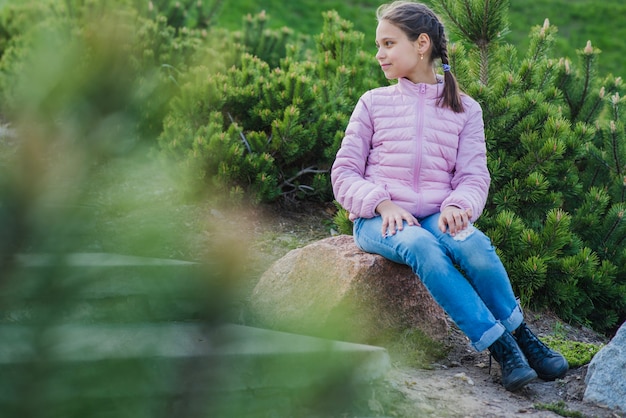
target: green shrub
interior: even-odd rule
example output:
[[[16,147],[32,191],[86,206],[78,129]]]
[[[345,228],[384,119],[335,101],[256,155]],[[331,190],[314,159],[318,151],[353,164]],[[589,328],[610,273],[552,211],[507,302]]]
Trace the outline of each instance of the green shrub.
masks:
[[[352,31],[349,23],[340,19],[336,12],[324,14],[325,30],[317,37],[315,54],[308,57],[301,40],[296,39],[294,44],[286,42],[292,32],[282,30],[279,36],[263,28],[264,15],[256,16],[260,23],[256,24],[248,19],[243,32],[233,39],[248,42],[240,47],[247,51],[237,65],[224,72],[213,73],[204,68],[195,68],[182,78],[184,84],[179,95],[172,101],[172,110],[166,118],[165,129],[159,140],[162,147],[185,163],[200,169],[198,176],[220,186],[228,197],[233,190],[241,190],[254,201],[272,202],[280,197],[292,200],[310,199],[329,200],[331,195],[328,171],[340,142],[352,106],[362,92],[376,83],[369,75],[368,68],[375,69],[375,59],[362,51],[363,35]],[[283,55],[276,67],[267,61],[276,61],[276,49],[268,49],[265,45],[277,45],[276,39],[281,39],[278,45],[287,44]],[[255,51],[263,52],[264,58],[249,53]],[[221,137],[219,142],[211,141],[213,134]],[[189,146],[193,143],[202,143],[203,148]],[[219,133],[219,123],[223,124],[223,132]],[[209,119],[213,123],[207,131]]]

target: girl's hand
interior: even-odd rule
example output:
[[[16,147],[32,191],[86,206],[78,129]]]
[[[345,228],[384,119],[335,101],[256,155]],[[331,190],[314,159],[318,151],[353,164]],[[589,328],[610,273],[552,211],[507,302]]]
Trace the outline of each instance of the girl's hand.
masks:
[[[439,229],[444,233],[449,232],[451,236],[455,236],[459,232],[465,229],[469,226],[469,221],[472,215],[472,210],[470,209],[464,210],[455,206],[446,206],[441,212],[438,223]]]
[[[387,200],[380,203],[376,208],[376,212],[380,214],[382,218],[382,236],[393,235],[398,231],[402,231],[404,221],[406,221],[409,226],[419,226],[419,222],[417,220],[411,213],[389,200]]]

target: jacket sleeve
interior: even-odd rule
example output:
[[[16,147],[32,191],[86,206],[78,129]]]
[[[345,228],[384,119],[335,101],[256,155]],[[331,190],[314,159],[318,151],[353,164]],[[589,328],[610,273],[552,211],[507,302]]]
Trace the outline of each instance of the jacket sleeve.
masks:
[[[365,93],[357,103],[349,121],[344,137],[331,170],[331,180],[334,194],[337,201],[347,210],[351,213],[351,218],[357,217],[370,218],[377,215],[375,210],[379,203],[391,197],[385,188],[366,179],[366,168],[372,146],[372,137],[374,133],[374,128],[367,102],[369,94]]]
[[[442,203],[441,208],[452,205],[465,209],[472,209],[472,221],[478,219],[484,209],[488,195],[490,183],[490,176],[487,166],[485,137],[482,110],[477,102],[473,101],[466,103],[467,121],[460,134],[455,170],[452,180],[452,192]]]

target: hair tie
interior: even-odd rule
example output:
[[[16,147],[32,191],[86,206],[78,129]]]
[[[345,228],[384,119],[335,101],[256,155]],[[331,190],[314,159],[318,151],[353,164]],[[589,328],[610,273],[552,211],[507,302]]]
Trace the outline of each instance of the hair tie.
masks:
[[[449,72],[451,68],[449,64],[442,64],[443,71],[445,72]]]

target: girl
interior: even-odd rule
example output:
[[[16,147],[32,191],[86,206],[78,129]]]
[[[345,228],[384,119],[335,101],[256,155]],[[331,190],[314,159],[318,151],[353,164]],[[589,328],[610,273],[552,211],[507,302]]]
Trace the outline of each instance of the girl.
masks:
[[[377,59],[386,78],[399,80],[395,84],[366,92],[356,104],[331,172],[333,188],[337,201],[352,214],[355,243],[364,251],[379,254],[395,262],[409,265],[450,317],[467,336],[476,351],[487,349],[501,366],[503,384],[507,390],[515,391],[537,377],[547,380],[563,377],[569,368],[564,357],[544,345],[526,326],[507,274],[489,239],[472,224],[480,215],[485,205],[490,183],[486,162],[486,149],[481,107],[475,100],[460,91],[449,65],[446,38],[442,24],[436,15],[424,5],[405,1],[396,2],[378,7],[376,33]],[[443,77],[436,75],[434,61],[442,63]]]

